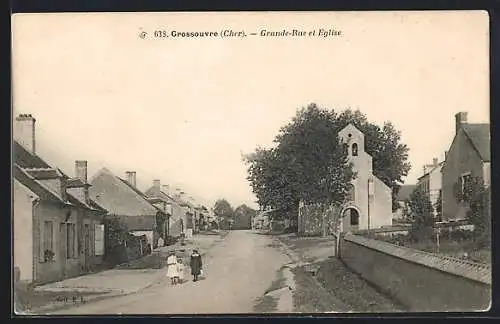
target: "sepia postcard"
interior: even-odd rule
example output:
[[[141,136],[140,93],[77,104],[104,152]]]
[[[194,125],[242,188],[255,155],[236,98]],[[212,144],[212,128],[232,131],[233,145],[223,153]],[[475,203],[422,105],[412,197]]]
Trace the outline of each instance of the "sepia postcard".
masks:
[[[12,278],[13,311],[18,315],[140,315],[380,313],[488,311],[491,303],[491,253],[489,17],[486,11],[367,11],[363,12],[237,12],[61,13],[19,14],[12,15],[13,127],[12,154]]]

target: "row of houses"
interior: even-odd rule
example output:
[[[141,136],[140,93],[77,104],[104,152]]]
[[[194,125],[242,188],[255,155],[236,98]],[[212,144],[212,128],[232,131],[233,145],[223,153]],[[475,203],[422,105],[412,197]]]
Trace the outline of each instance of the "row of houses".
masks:
[[[107,252],[105,243],[108,229],[104,226],[106,218],[116,218],[125,225],[129,232],[136,236],[145,236],[149,245],[153,248],[166,241],[168,237],[184,236],[188,239],[209,223],[210,210],[196,202],[178,188],[173,192],[158,180],[154,180],[150,188],[144,191],[137,188],[137,172],[128,170],[123,178],[106,168],[99,170],[91,179],[87,178],[88,164],[84,159],[75,161],[74,174],[70,175],[44,161],[36,151],[36,119],[27,113],[16,117],[14,122],[13,161],[13,252],[16,281],[38,284],[56,281],[90,272],[103,262]]]
[[[394,218],[402,220],[404,216],[403,210],[407,210],[411,192],[417,188],[421,189],[429,198],[435,209],[434,213],[437,221],[442,222],[464,221],[468,208],[465,202],[456,200],[456,190],[464,190],[471,178],[481,178],[484,182],[485,186],[489,187],[491,180],[490,123],[468,123],[468,112],[460,112],[455,115],[455,134],[452,142],[448,150],[444,152],[445,159],[441,161],[437,158],[433,158],[433,163],[423,167],[423,175],[419,177],[416,184],[402,186],[399,192],[398,199],[401,208],[395,212]]]

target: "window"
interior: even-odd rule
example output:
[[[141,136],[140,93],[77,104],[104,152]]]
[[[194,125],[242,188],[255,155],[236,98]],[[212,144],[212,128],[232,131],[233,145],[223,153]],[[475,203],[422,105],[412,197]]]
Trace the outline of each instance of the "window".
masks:
[[[469,186],[471,178],[471,173],[469,172],[462,174],[462,175],[460,179],[461,185],[461,192],[464,197],[467,193],[467,189]]]
[[[357,143],[353,143],[355,144],[352,144],[352,156],[358,156],[358,147]]]
[[[43,249],[42,253],[42,259],[46,262],[53,261],[54,252],[53,245],[53,222],[51,221],[44,221],[43,226],[43,230],[42,245]]]
[[[342,145],[343,153],[348,155],[348,145],[349,144],[345,143]]]
[[[67,259],[72,259],[77,257],[77,255],[75,241],[76,236],[75,235],[76,229],[76,225],[68,222],[67,227],[67,237],[66,235],[67,241]]]

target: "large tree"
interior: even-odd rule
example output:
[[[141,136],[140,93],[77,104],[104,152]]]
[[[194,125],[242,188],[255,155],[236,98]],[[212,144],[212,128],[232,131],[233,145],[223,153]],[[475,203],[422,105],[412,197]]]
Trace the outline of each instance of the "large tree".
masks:
[[[398,208],[397,197],[400,188],[400,184],[407,175],[411,167],[408,161],[408,154],[409,150],[407,146],[401,142],[401,132],[397,130],[391,122],[386,121],[381,128],[375,124],[369,122],[366,116],[359,110],[346,109],[342,112],[337,119],[338,127],[342,128],[351,123],[364,133],[365,137],[365,151],[373,157],[373,173],[388,186],[392,189],[393,212]]]
[[[336,201],[342,201],[347,191],[347,186],[352,178],[351,166],[347,162],[347,156],[338,138],[339,129],[336,123],[336,113],[319,108],[316,104],[312,104],[307,107],[299,110],[291,122],[281,128],[274,141],[275,147],[267,150],[260,148],[245,158],[248,165],[248,178],[261,206],[265,208],[270,207],[286,213],[296,210],[300,200],[310,203],[316,203],[329,204]]]
[[[376,176],[393,189],[393,203],[399,189],[399,184],[409,171],[408,152],[406,145],[400,143],[401,136],[391,123],[387,122],[382,127],[369,123],[365,115],[358,110],[346,110],[339,114],[334,111],[320,108],[315,104],[311,104],[307,107],[299,110],[291,122],[281,128],[274,141],[275,147],[268,149],[259,148],[253,153],[244,157],[248,167],[248,179],[261,207],[269,207],[287,212],[296,210],[301,199],[309,203],[321,203],[326,205],[335,202],[342,202],[347,191],[347,185],[354,176],[338,138],[338,132],[351,122],[365,134],[366,150],[373,158],[373,169]]]
[[[234,213],[234,211],[230,203],[225,199],[220,199],[215,202],[214,209],[214,213],[217,218],[224,228],[225,227],[229,224],[229,223],[233,221]]]

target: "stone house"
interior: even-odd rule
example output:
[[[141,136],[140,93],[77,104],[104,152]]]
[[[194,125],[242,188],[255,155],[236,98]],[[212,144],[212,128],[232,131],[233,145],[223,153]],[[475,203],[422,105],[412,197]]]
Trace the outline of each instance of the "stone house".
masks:
[[[442,176],[441,169],[444,163],[445,162],[438,162],[438,158],[434,158],[432,164],[424,166],[424,174],[417,179],[417,186],[429,199],[434,209],[433,213],[435,218],[437,218],[438,212],[436,208],[442,187]]]
[[[101,205],[108,210],[110,216],[118,217],[127,227],[130,233],[137,236],[145,235],[152,248],[156,248],[159,237],[159,232],[157,228],[157,220],[161,218],[168,219],[168,214],[149,201],[147,196],[136,187],[136,172],[132,171],[127,171],[127,181],[115,175],[107,169],[108,168],[103,168],[91,178],[90,196]]]
[[[195,208],[187,194],[179,188],[176,188],[174,195],[174,199],[179,202],[185,216],[184,228],[184,232],[186,239],[191,239],[193,234],[195,231],[196,219]]]
[[[445,160],[441,169],[442,177],[442,207],[443,221],[461,220],[465,219],[468,208],[467,204],[462,201],[457,201],[456,195],[456,191],[462,191],[471,177],[478,177],[484,180],[485,185],[489,187],[491,178],[490,128],[489,123],[468,123],[467,118],[467,112],[460,112],[455,115],[455,135],[449,149],[445,154]]]
[[[340,203],[343,206],[339,209],[332,206],[325,213],[320,206],[304,205],[302,201],[299,206],[298,229],[300,235],[326,235],[335,231],[333,221],[336,215],[340,216],[340,230],[346,232],[378,228],[392,225],[392,189],[373,174],[372,158],[365,150],[365,135],[353,125],[349,124],[339,132],[339,138],[344,148],[347,152],[348,162],[352,163],[353,171],[357,174],[349,186],[349,192],[346,201]]]
[[[145,191],[145,194],[151,202],[157,206],[157,207],[164,206],[168,214],[170,215],[169,220],[166,224],[165,232],[168,236],[177,237],[184,233],[185,225],[187,221],[185,211],[179,202],[170,195],[170,187],[167,185],[162,185],[160,180],[153,180],[153,185]]]
[[[51,166],[38,156],[35,150],[35,119],[30,115],[21,115],[16,118],[14,126],[13,161],[13,238],[14,266],[17,280],[27,283],[40,284],[57,281],[87,273],[102,262],[104,251],[104,230],[102,221],[107,212],[104,208],[89,197],[86,176],[86,161],[76,161],[76,177],[72,178],[65,174],[59,169]],[[16,132],[19,128],[23,131]]]

